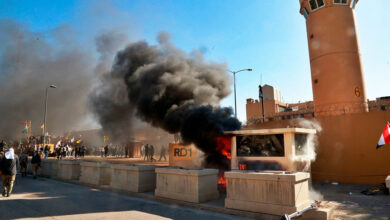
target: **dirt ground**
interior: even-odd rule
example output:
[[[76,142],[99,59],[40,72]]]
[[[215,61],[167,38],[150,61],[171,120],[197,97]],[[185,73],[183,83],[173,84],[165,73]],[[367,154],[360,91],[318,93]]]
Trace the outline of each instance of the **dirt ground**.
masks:
[[[386,220],[390,219],[390,195],[386,195],[382,193],[370,196],[362,194],[361,191],[365,190],[373,186],[372,185],[352,184],[343,184],[321,183],[313,183],[313,188],[323,196],[323,200],[322,205],[332,207],[334,208],[331,214],[331,219],[381,219]]]

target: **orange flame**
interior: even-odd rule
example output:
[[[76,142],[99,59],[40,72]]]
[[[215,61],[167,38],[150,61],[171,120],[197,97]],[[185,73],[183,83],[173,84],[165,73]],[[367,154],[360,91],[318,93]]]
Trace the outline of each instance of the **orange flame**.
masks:
[[[247,168],[247,164],[239,164],[239,169],[242,170],[246,170]]]
[[[217,146],[216,150],[222,154],[223,155],[230,160],[231,160],[231,141],[230,137],[218,137],[216,138]]]
[[[222,176],[221,175],[218,181],[218,184],[222,184],[222,185],[226,186],[226,177]]]

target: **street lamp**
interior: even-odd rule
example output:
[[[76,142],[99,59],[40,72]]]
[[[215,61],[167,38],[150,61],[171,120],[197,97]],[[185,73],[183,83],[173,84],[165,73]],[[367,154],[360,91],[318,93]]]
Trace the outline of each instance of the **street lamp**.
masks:
[[[43,135],[43,148],[45,147],[46,143],[46,123],[47,107],[48,91],[49,88],[58,88],[54,85],[49,85],[51,86],[46,87],[45,94],[45,103],[44,116],[43,133],[44,137]]]
[[[237,119],[237,113],[236,98],[236,87],[235,74],[239,72],[246,71],[252,71],[252,69],[244,69],[236,71],[227,70],[232,73],[233,73],[234,77],[234,93],[235,109],[235,116]]]

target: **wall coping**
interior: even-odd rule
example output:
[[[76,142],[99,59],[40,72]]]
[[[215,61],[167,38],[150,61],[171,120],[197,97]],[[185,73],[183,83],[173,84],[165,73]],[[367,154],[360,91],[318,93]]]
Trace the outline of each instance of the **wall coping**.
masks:
[[[154,171],[156,167],[151,165],[144,165],[126,164],[111,164],[111,168],[114,169],[124,170],[141,171]]]
[[[235,179],[237,178],[242,179],[263,180],[283,181],[294,182],[298,182],[306,180],[310,178],[310,173],[302,172],[296,172],[274,171],[263,171],[259,172],[249,171],[228,171],[230,172],[225,172],[225,177],[228,178]]]
[[[314,129],[298,128],[279,128],[275,129],[265,129],[247,130],[229,131],[225,131],[224,134],[227,135],[260,135],[277,134],[290,133],[309,134],[315,134],[316,132],[316,130]]]
[[[88,162],[84,161],[80,163],[80,166],[91,167],[107,168],[110,168],[111,164],[98,162]]]
[[[156,174],[166,174],[179,175],[196,176],[215,175],[217,175],[219,171],[216,169],[206,169],[188,168],[182,168],[172,167],[168,167],[166,168],[156,168],[155,170]]]

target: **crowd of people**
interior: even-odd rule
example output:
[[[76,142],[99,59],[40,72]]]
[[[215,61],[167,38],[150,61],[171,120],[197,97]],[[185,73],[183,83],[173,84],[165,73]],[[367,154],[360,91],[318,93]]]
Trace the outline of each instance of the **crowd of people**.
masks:
[[[85,145],[77,146],[79,145],[71,145],[71,144],[60,141],[58,141],[55,147],[54,152],[57,159],[61,160],[61,159],[70,157],[77,158],[84,158],[85,154],[86,154],[87,148]],[[46,154],[46,146],[45,149],[45,157],[47,157]]]
[[[141,156],[146,160],[153,162],[158,160],[154,159],[155,147],[151,144],[146,144],[141,147]],[[165,162],[166,160],[166,150],[165,146],[161,146],[160,149],[160,159],[159,157],[158,161],[161,161],[163,157]]]
[[[99,148],[99,153],[101,157],[127,157],[131,158],[133,157],[137,157],[135,153],[134,146],[127,145],[122,147],[118,145],[106,145]],[[154,145],[150,144],[146,144],[139,147],[140,151],[140,155],[144,160],[153,162],[156,161],[161,161],[163,158],[165,162],[167,159],[166,154],[167,150],[165,146],[161,146],[159,149],[159,159],[157,160],[154,158],[156,149]]]
[[[84,145],[75,144],[73,145],[69,142],[59,140],[55,146],[49,144],[44,146],[41,144],[26,144],[14,143],[8,144],[4,139],[0,143],[0,174],[2,181],[3,190],[2,195],[5,197],[9,197],[12,192],[18,168],[20,171],[21,177],[26,177],[28,164],[29,162],[28,157],[32,156],[30,161],[34,180],[36,179],[41,166],[41,158],[47,158],[51,156],[59,160],[66,158],[82,158],[86,155],[88,148]],[[94,148],[99,150],[101,157],[106,157],[110,156],[119,157],[134,157],[134,147],[130,144],[122,147],[118,146],[106,145],[99,148]],[[141,157],[145,160],[153,162],[162,160],[167,161],[166,154],[167,149],[164,145],[159,148],[159,160],[154,159],[156,148],[151,144],[145,144],[136,148]],[[90,153],[93,153],[93,149],[91,149]]]

